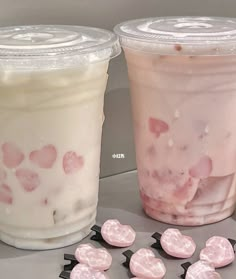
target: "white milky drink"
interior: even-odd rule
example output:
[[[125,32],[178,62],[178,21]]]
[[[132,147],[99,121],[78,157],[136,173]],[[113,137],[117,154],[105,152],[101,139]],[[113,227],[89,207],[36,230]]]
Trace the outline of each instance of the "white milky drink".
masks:
[[[157,18],[143,19],[126,22],[116,26],[115,31],[120,35],[127,62],[130,82],[138,173],[141,197],[145,212],[153,218],[167,223],[193,226],[216,222],[228,217],[234,212],[236,200],[236,186],[235,182],[236,164],[236,69],[236,23],[235,19],[195,17],[174,18]]]
[[[116,36],[108,31],[88,27],[64,26],[24,26],[24,27],[0,28],[0,162],[0,240],[18,248],[33,249],[48,249],[62,247],[79,241],[89,233],[91,227],[95,222],[98,198],[99,170],[102,126],[104,119],[103,109],[104,95],[108,77],[107,73],[109,60],[120,52]]]

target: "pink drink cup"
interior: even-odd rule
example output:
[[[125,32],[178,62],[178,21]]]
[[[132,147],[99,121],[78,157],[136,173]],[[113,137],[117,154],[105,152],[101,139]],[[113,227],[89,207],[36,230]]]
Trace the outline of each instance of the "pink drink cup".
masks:
[[[228,217],[234,212],[236,199],[235,173],[236,169],[236,127],[235,123],[236,91],[236,55],[211,55],[216,49],[207,49],[208,55],[197,55],[196,52],[190,55],[184,45],[174,44],[171,48],[168,44],[168,55],[163,50],[147,51],[144,46],[138,48],[140,43],[126,44],[122,42],[128,67],[132,104],[138,176],[142,203],[146,214],[157,220],[172,224],[194,226],[217,222]]]

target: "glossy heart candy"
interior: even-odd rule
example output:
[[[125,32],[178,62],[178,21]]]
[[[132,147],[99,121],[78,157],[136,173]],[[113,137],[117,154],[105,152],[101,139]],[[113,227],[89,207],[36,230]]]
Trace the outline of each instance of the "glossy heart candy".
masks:
[[[73,269],[71,272],[70,277],[70,279],[109,279],[107,275],[103,272],[96,270],[90,267],[85,264],[77,264]]]
[[[200,257],[201,260],[204,260],[209,262],[216,268],[218,268],[226,266],[230,264],[234,261],[235,257],[235,254],[232,246],[230,242],[226,238],[218,236],[214,236],[207,240],[205,248],[201,250]]]
[[[75,255],[76,259],[81,263],[86,264],[91,267],[97,270],[104,271],[109,269],[111,265],[112,261],[112,258],[109,252],[104,248],[95,248],[93,245],[89,244],[80,244],[76,250]]]
[[[7,142],[2,145],[3,161],[4,165],[8,168],[15,168],[21,164],[21,163],[24,159],[24,154],[16,144],[9,142]]]
[[[135,231],[133,230],[131,226],[127,225],[122,225],[118,220],[112,219],[111,220],[107,220],[103,225],[101,229],[101,233],[104,240],[109,244],[113,246],[120,247],[126,247],[130,246],[134,243],[136,235]]]
[[[9,205],[13,203],[13,197],[11,188],[6,184],[1,184],[0,187],[0,203],[8,204]]]
[[[178,229],[174,229],[170,228],[171,229],[168,229],[162,234],[160,242],[163,249],[166,253],[174,257],[179,258],[187,258],[191,257],[194,253],[196,249],[196,245],[193,240],[190,236],[183,235]]]
[[[154,134],[157,138],[160,137],[161,134],[164,133],[168,132],[169,128],[168,124],[162,120],[150,117],[149,120],[149,124],[148,122],[150,132]]]
[[[16,170],[15,175],[23,189],[27,192],[31,192],[37,189],[40,184],[40,179],[38,173],[35,172],[35,171],[25,168],[20,168]]]
[[[198,261],[190,266],[187,271],[187,273],[185,279],[221,279],[221,277],[219,273],[215,272],[215,269],[213,265],[212,264],[205,261]]]
[[[63,167],[65,174],[73,174],[77,172],[82,168],[84,164],[84,160],[82,156],[77,155],[76,152],[70,151],[66,153],[63,158]]]
[[[130,270],[132,274],[139,278],[152,279],[160,279],[164,277],[166,272],[166,269],[161,259],[156,258],[154,253],[149,249],[143,249],[145,248],[138,250],[137,252],[133,254],[130,260]]]
[[[195,165],[190,168],[189,172],[190,176],[195,177],[193,178],[198,178],[202,179],[207,178],[209,177],[212,171],[213,167],[212,159],[208,156],[206,155],[202,157],[201,157]]]
[[[51,144],[44,146],[42,149],[38,150],[32,151],[29,156],[30,160],[39,167],[42,168],[48,169],[52,167],[55,162],[57,157],[57,153],[56,148],[52,145]]]

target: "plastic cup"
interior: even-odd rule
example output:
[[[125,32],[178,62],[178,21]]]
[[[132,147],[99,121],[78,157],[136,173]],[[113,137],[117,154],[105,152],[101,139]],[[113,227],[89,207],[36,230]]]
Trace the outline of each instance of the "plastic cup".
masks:
[[[217,222],[230,216],[235,211],[236,197],[236,128],[235,124],[236,112],[236,23],[235,19],[199,17],[171,17],[169,18],[152,18],[129,21],[116,26],[115,31],[120,37],[127,61],[131,92],[137,163],[139,183],[142,202],[146,214],[157,220],[171,224],[194,226]]]
[[[104,95],[108,77],[107,71],[110,58],[119,54],[120,49],[117,37],[111,32],[105,30],[87,27],[73,26],[45,26],[24,26],[4,28],[0,28],[0,186],[0,240],[6,243],[19,248],[39,250],[57,248],[73,244],[88,235],[91,227],[95,222],[98,198],[99,172],[102,127],[104,119],[103,111]]]

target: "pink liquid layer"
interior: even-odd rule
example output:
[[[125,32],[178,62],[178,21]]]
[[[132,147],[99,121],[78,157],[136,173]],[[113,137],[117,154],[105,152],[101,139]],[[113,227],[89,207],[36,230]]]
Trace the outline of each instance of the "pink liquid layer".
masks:
[[[223,57],[183,56],[162,56],[132,51],[125,49],[130,81],[138,172],[142,201],[145,212],[154,219],[173,224],[194,226],[217,222],[230,216],[235,209],[236,197],[236,128],[235,123],[236,91],[236,56]]]

